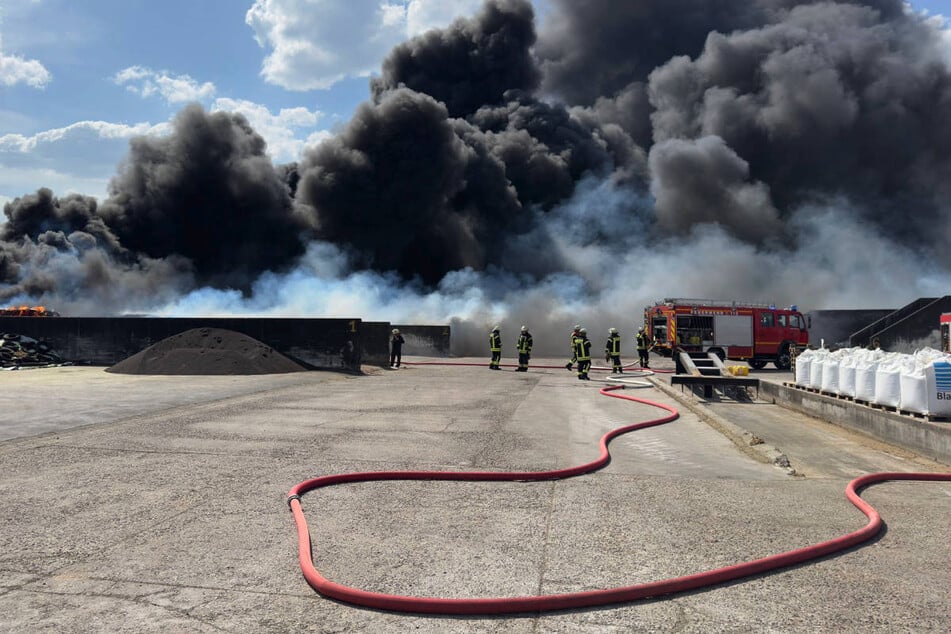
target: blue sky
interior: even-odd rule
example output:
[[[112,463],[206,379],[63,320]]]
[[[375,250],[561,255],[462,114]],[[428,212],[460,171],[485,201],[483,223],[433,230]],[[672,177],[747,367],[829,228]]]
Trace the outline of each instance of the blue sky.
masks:
[[[240,111],[266,140],[275,163],[298,159],[302,149],[317,142],[349,119],[356,105],[368,97],[368,77],[393,45],[429,28],[448,24],[454,16],[474,13],[482,0],[223,0],[88,0],[0,0],[0,204],[47,185],[59,196],[73,191],[102,198],[133,134],[163,134],[171,118],[189,101],[199,101],[209,110]],[[914,10],[951,15],[949,0],[913,0]],[[535,0],[540,14],[546,12],[543,0]]]

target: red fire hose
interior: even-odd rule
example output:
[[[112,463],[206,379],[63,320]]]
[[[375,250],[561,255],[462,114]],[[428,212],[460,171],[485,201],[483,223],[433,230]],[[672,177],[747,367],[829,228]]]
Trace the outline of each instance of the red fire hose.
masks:
[[[322,595],[352,604],[383,610],[414,613],[486,615],[548,611],[597,606],[626,602],[710,586],[819,558],[849,548],[873,538],[881,530],[882,521],[876,510],[859,497],[859,490],[874,483],[891,480],[951,481],[951,473],[874,473],[854,479],[846,486],[846,496],[870,521],[861,529],[825,542],[730,566],[685,576],[628,586],[591,591],[538,596],[487,598],[456,598],[416,597],[365,591],[328,580],[317,571],[312,560],[312,547],[309,530],[300,503],[300,496],[313,489],[344,483],[393,480],[520,481],[538,481],[568,478],[592,472],[605,466],[611,459],[607,443],[621,434],[673,421],[680,416],[675,409],[663,404],[614,392],[624,386],[611,386],[599,390],[602,395],[641,403],[667,410],[670,415],[614,429],[600,439],[600,455],[596,460],[579,466],[549,471],[521,472],[382,471],[339,474],[315,478],[297,484],[288,492],[288,502],[297,524],[300,566],[307,582]]]
[[[403,361],[401,365],[410,366],[451,366],[474,367],[487,367],[487,363],[469,362],[450,362],[440,361],[418,362],[411,362]],[[637,361],[622,366],[625,370],[638,372],[659,373],[673,373],[675,370],[665,369],[641,368],[636,366]],[[530,369],[561,369],[565,367],[564,365],[532,365]],[[591,371],[613,372],[613,368],[593,365],[588,369]],[[517,364],[509,364],[501,363],[498,367],[518,367]]]

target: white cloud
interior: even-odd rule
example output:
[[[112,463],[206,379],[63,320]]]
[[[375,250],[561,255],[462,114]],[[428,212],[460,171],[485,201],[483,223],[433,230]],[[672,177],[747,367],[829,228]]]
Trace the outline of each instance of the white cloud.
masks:
[[[281,109],[277,114],[272,113],[266,106],[249,101],[226,98],[217,98],[211,107],[211,111],[222,111],[240,113],[248,120],[254,130],[264,138],[267,143],[269,154],[274,161],[285,162],[299,159],[303,149],[330,135],[327,131],[314,131],[304,139],[297,138],[297,131],[313,129],[324,115],[318,110],[311,111],[303,107]]]
[[[125,85],[128,90],[143,97],[149,97],[153,95],[160,95],[168,104],[172,104],[204,100],[213,96],[216,90],[215,84],[208,82],[200,83],[188,75],[172,75],[165,71],[155,71],[151,69],[139,66],[132,66],[119,71],[112,79],[118,85]]]
[[[940,15],[934,15],[927,18],[926,22],[935,28],[943,45],[944,60],[951,65],[951,18]]]
[[[482,0],[414,0],[408,3],[406,31],[406,36],[414,36],[434,28],[444,27],[460,16],[473,16],[483,4]]]
[[[947,16],[939,13],[934,13],[927,8],[917,9],[909,0],[905,0],[904,5],[904,11],[906,15],[914,15],[927,24],[935,28],[944,44],[950,60],[951,58],[951,16]]]
[[[387,27],[400,26],[406,19],[406,6],[399,4],[395,4],[381,3],[379,8],[381,16],[382,26]]]
[[[326,140],[334,137],[334,134],[328,130],[319,130],[309,135],[304,142],[304,147],[312,147],[321,143]]]
[[[108,181],[115,174],[117,165],[128,152],[128,139],[140,135],[160,135],[169,133],[172,127],[168,122],[158,124],[140,123],[132,125],[102,121],[81,121],[65,127],[41,131],[30,136],[19,134],[0,135],[0,195],[9,199],[32,192],[41,187],[49,187],[58,195],[75,192],[102,198],[106,195]]]
[[[9,201],[16,197],[34,192],[43,186],[50,189],[58,196],[75,193],[97,197],[102,201],[107,195],[109,177],[85,177],[51,168],[26,168],[16,165],[10,165],[0,162],[0,193],[0,200]]]
[[[140,123],[132,125],[114,123],[103,121],[90,121],[86,120],[74,123],[64,127],[42,131],[31,136],[27,136],[15,133],[0,136],[0,152],[32,152],[42,145],[57,143],[76,136],[80,133],[89,133],[100,139],[126,139],[140,135],[153,135],[164,134],[170,130],[169,123],[156,124]]]
[[[52,76],[46,68],[39,61],[27,59],[14,55],[5,55],[2,50],[2,40],[0,40],[0,84],[10,86],[23,83],[36,88],[44,88],[50,81]]]
[[[269,51],[264,60],[261,73],[265,80],[290,90],[326,89],[347,77],[366,76],[378,69],[382,60],[392,47],[409,37],[431,28],[448,24],[455,16],[472,14],[481,4],[481,0],[351,0],[347,2],[336,0],[257,0],[247,13],[245,21],[254,31],[254,37],[260,46]]]

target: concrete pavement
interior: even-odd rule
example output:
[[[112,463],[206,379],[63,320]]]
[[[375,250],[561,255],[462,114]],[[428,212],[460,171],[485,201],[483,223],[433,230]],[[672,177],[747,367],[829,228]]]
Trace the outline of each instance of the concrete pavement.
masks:
[[[4,400],[6,438],[0,445],[0,543],[0,631],[217,632],[590,632],[669,631],[845,632],[942,631],[951,617],[949,539],[950,483],[890,483],[870,487],[863,495],[888,521],[888,532],[870,544],[817,562],[714,588],[641,602],[552,614],[457,618],[393,614],[344,605],[321,597],[306,584],[296,563],[296,532],[284,498],[291,485],[320,474],[388,469],[537,470],[575,465],[595,458],[597,438],[614,427],[660,415],[654,408],[607,398],[566,371],[490,372],[482,367],[419,366],[393,371],[374,369],[361,377],[318,372],[248,377],[122,377],[94,368],[65,368],[0,374]],[[612,462],[598,474],[545,483],[382,482],[333,487],[303,496],[318,569],[332,580],[369,590],[427,596],[515,596],[591,590],[688,574],[826,540],[863,526],[866,520],[842,495],[852,466],[873,471],[896,469],[896,453],[816,431],[802,446],[780,446],[804,475],[794,476],[743,451],[669,391],[646,389],[635,394],[680,407],[683,416],[673,423],[620,436],[611,444]],[[752,417],[720,403],[716,415],[725,420],[783,418],[779,407],[762,405]],[[767,427],[755,431],[772,444]],[[913,459],[905,467],[930,468]]]

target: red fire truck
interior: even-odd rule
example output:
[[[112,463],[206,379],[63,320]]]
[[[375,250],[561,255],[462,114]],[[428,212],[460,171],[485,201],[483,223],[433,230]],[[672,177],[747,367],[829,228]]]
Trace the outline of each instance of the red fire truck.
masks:
[[[664,356],[671,356],[677,347],[687,352],[713,352],[723,359],[747,361],[753,369],[762,369],[770,361],[779,369],[788,370],[791,366],[791,354],[794,346],[803,347],[808,345],[808,328],[806,319],[795,306],[780,310],[773,305],[725,301],[675,298],[669,298],[645,308],[645,327],[653,343],[653,350]]]

